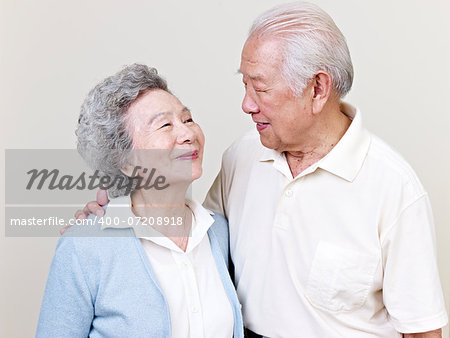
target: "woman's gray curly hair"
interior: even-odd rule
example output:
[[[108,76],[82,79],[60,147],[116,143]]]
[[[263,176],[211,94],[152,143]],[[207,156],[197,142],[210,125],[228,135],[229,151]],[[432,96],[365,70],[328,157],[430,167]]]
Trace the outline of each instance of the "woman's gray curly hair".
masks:
[[[126,127],[126,112],[131,103],[141,94],[152,89],[160,89],[169,92],[166,81],[159,76],[156,69],[140,64],[133,64],[126,67],[114,75],[106,78],[92,89],[87,96],[81,108],[76,134],[78,138],[77,147],[78,151],[91,168],[98,171],[101,177],[107,176],[115,182],[108,190],[109,196],[114,197],[122,196],[133,191],[136,185],[136,181],[123,174],[120,169],[126,167],[132,148],[132,139]],[[130,191],[129,185],[133,186]]]

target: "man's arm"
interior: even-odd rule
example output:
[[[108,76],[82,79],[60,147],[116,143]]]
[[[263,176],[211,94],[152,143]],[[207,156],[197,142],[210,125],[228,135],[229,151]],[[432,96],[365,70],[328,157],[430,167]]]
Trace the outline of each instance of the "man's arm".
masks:
[[[403,337],[406,338],[442,338],[442,332],[443,331],[440,329],[435,330],[421,333],[413,333],[403,334]]]
[[[384,275],[383,284],[383,302],[389,314],[389,320],[398,332],[403,332],[404,337],[441,337],[441,328],[448,324],[448,320],[438,270],[436,252],[436,244],[432,214],[428,196],[423,194],[407,203],[395,221],[382,236],[383,264]]]

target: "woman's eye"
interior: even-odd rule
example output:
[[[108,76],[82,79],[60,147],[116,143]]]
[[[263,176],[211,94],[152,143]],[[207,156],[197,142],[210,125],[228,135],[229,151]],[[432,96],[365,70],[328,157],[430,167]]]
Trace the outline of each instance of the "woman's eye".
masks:
[[[186,120],[185,119],[185,123],[189,123],[194,122],[192,118],[190,118]]]
[[[169,123],[165,123],[164,126],[163,124],[161,128],[169,127],[171,124]]]

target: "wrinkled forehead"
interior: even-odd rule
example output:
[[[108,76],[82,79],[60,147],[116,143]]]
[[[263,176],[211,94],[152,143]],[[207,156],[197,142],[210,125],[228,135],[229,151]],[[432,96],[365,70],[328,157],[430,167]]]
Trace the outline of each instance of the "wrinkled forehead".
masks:
[[[244,78],[248,78],[254,80],[267,80],[268,77],[273,77],[275,72],[280,72],[283,60],[282,43],[279,39],[271,38],[262,38],[257,36],[255,37],[250,37],[246,42],[243,48],[241,56],[241,61],[238,73],[242,74]]]
[[[168,92],[161,89],[151,89],[141,94],[132,102],[128,108],[127,112],[128,114],[139,113],[145,113],[146,116],[158,114],[162,112],[177,112],[182,110],[185,108],[179,100],[172,94]]]

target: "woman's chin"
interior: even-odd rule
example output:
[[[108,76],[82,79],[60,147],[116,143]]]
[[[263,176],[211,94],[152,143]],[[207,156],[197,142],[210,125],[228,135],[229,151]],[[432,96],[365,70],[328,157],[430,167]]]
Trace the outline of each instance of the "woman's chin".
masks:
[[[194,181],[200,178],[202,174],[202,168],[199,168],[201,169],[193,170],[192,175],[192,181]]]

